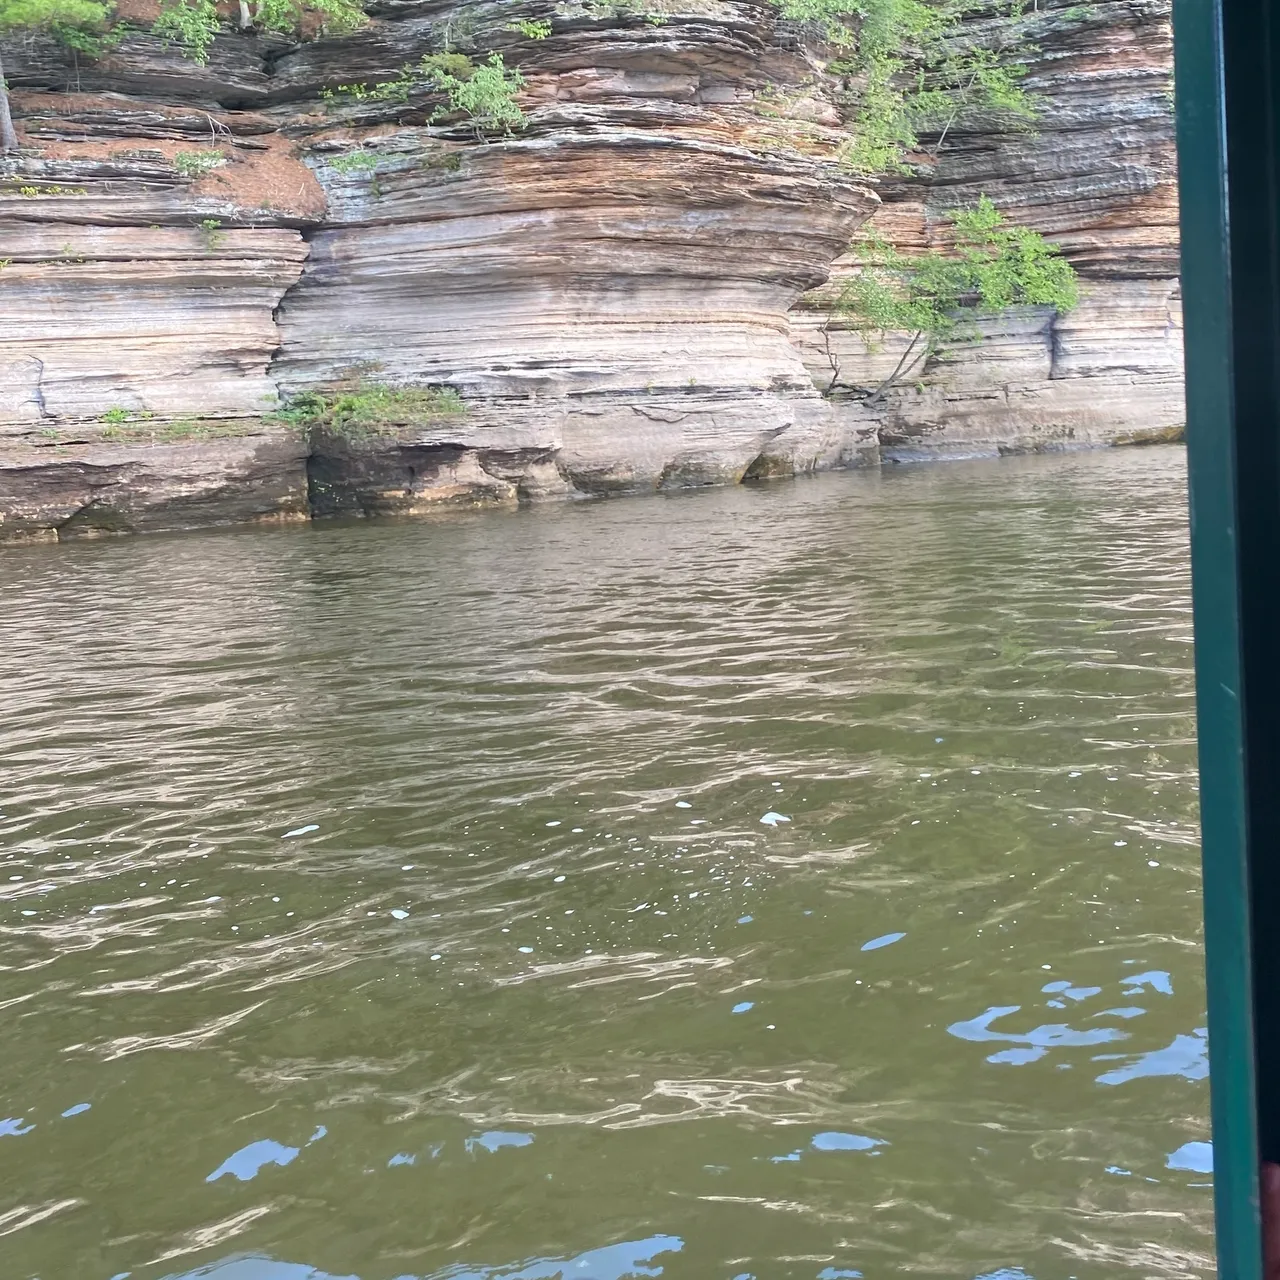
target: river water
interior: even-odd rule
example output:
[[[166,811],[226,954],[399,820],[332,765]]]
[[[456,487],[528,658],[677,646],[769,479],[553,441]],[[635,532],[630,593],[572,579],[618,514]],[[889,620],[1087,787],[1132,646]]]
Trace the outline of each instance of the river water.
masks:
[[[322,525],[7,550],[0,560],[0,860],[0,1274],[7,1280],[392,1280],[625,1280],[1191,1277],[1213,1275],[1184,457],[1166,448],[834,474],[806,481],[406,524]]]

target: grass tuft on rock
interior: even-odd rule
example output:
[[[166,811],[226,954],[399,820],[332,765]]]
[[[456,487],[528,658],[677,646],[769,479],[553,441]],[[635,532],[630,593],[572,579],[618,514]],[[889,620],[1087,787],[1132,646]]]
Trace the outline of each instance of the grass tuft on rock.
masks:
[[[395,433],[400,429],[418,427],[466,415],[466,406],[456,391],[447,387],[397,387],[376,383],[362,383],[353,389],[329,394],[307,391],[294,396],[276,418],[308,434],[322,433],[354,441],[364,440]]]

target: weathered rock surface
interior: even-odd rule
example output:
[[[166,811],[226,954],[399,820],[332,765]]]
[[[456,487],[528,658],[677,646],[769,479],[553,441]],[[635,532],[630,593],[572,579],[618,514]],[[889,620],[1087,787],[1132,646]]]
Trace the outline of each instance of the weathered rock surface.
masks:
[[[845,137],[820,61],[764,0],[661,0],[639,7],[579,2],[522,6],[518,16],[553,21],[551,36],[532,40],[512,29],[509,3],[381,0],[368,27],[351,37],[303,44],[227,31],[200,68],[150,36],[135,34],[87,65],[47,38],[4,45],[24,150],[0,168],[0,536],[57,536],[299,515],[315,513],[418,513],[451,504],[494,503],[715,483],[852,464],[889,452],[979,451],[1101,441],[1178,420],[1180,390],[1167,14],[1156,0],[1107,0],[1082,8],[1053,4],[1037,20],[1030,86],[1048,101],[1038,135],[1019,134],[993,118],[959,122],[924,179],[882,183],[882,227],[902,245],[933,243],[945,209],[985,194],[1061,243],[1086,279],[1086,300],[1067,318],[1030,311],[986,321],[987,341],[942,353],[918,379],[878,401],[824,398],[830,341],[848,382],[872,387],[896,359],[892,341],[873,354],[848,333],[822,331],[828,270],[878,203],[874,185],[853,179],[835,157]],[[440,96],[393,101],[333,91],[336,85],[383,82],[423,54],[448,48],[481,57],[494,49],[525,74],[526,130],[484,140],[462,121],[432,122]],[[317,432],[307,444],[270,421],[280,397],[360,380],[455,388],[468,413],[350,440]]]
[[[301,272],[308,248],[297,231],[278,229],[232,231],[95,225],[59,220],[68,206],[91,197],[48,198],[59,207],[43,214],[44,220],[0,220],[0,259],[6,260],[0,290],[0,436],[122,411],[167,417],[260,415],[277,403],[275,383],[266,375],[279,341],[272,311]]]
[[[7,441],[0,447],[0,541],[49,541],[123,533],[153,532],[242,523],[302,520],[309,516],[306,468],[307,447],[297,434],[266,431],[242,436],[173,441],[88,439],[36,444]]]
[[[918,179],[884,182],[874,227],[905,251],[946,243],[946,210],[974,205],[984,193],[1012,220],[1033,227],[1062,248],[1081,278],[1081,304],[1063,317],[1030,308],[977,322],[983,340],[956,342],[882,397],[868,396],[896,367],[906,339],[892,334],[878,351],[869,351],[856,335],[826,323],[830,295],[853,268],[850,258],[837,262],[831,284],[807,296],[793,316],[793,333],[816,382],[826,387],[834,372],[827,346],[841,367],[841,384],[861,389],[833,406],[852,432],[881,443],[885,457],[970,456],[987,453],[1096,445],[1160,434],[1184,422],[1170,19],[1168,0],[1103,0],[1085,6],[1043,1],[1027,26],[1032,51],[1025,86],[1042,100],[1034,132],[1021,131],[987,112],[959,121]]]
[[[562,5],[550,38],[532,41],[509,29],[510,5],[421,2],[389,5],[355,37],[296,46],[229,34],[217,40],[208,68],[192,67],[151,37],[134,36],[72,80],[62,50],[39,39],[4,51],[29,152],[6,164],[0,185],[0,285],[0,436],[19,451],[101,419],[237,418],[269,412],[283,393],[366,380],[454,387],[469,405],[464,419],[352,441],[317,435],[310,469],[317,511],[416,511],[446,501],[503,501],[737,480],[750,470],[800,470],[844,462],[848,446],[789,339],[788,307],[819,282],[877,198],[837,164],[835,117],[806,125],[806,148],[752,108],[756,95],[814,76],[766,3],[688,0],[657,24],[623,7]],[[528,127],[513,137],[482,141],[466,126],[427,124],[439,99],[390,102],[326,92],[336,85],[384,80],[424,53],[448,47],[480,56],[495,49],[525,73]],[[190,155],[220,150],[227,161],[206,174],[190,174]],[[7,526],[26,529],[31,515],[11,484]],[[68,510],[84,496],[68,461]]]

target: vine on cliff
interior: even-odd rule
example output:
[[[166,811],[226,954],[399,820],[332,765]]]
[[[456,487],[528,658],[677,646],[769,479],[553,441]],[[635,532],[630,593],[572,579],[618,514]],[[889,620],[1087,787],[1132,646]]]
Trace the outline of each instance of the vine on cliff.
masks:
[[[888,332],[904,332],[910,337],[893,371],[866,396],[873,403],[922,364],[946,340],[962,332],[967,318],[979,314],[994,314],[1015,304],[1048,306],[1063,314],[1078,303],[1076,272],[1056,248],[1030,228],[1009,225],[989,198],[983,195],[975,209],[950,211],[947,216],[954,226],[955,251],[948,255],[935,250],[916,256],[905,255],[871,232],[854,244],[862,266],[834,298],[821,331],[833,376],[824,393],[829,396],[838,388],[842,370],[829,338],[834,328],[857,332],[871,350],[879,346]]]
[[[828,69],[848,77],[856,89],[856,105],[852,122],[853,137],[842,158],[858,173],[905,172],[907,154],[920,147],[919,133],[936,131],[939,149],[963,109],[976,106],[1001,109],[1016,120],[1028,124],[1036,115],[1036,103],[1020,84],[1026,70],[1018,59],[1032,50],[1027,41],[1023,0],[955,0],[780,0],[783,17],[820,28],[824,38],[841,51]],[[999,17],[1001,22],[986,25],[981,39],[966,30],[966,20],[979,11]]]

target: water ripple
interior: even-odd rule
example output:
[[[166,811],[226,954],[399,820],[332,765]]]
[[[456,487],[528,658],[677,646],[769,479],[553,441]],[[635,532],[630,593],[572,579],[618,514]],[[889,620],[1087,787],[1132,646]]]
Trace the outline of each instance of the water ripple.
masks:
[[[0,1005],[7,1037],[0,1228],[14,1275],[457,1280],[724,1276],[1181,1277],[1212,1275],[1207,1179],[1167,1162],[1207,1137],[1185,489],[1180,453],[1158,449],[832,476],[804,483],[414,524],[335,525],[8,550],[0,564],[4,764],[0,779]]]

